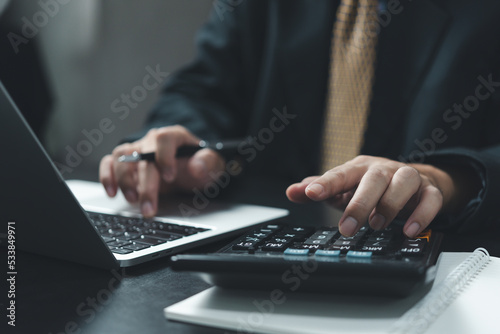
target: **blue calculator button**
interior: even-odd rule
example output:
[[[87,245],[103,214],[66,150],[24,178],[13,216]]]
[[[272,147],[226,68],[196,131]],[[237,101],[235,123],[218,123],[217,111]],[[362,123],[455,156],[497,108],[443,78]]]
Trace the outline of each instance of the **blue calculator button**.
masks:
[[[347,257],[353,258],[364,259],[371,258],[372,256],[372,252],[366,251],[352,251],[352,250],[347,252]]]
[[[315,254],[315,256],[319,256],[334,257],[339,257],[341,253],[340,250],[317,250]]]
[[[284,251],[284,255],[304,256],[307,256],[309,253],[309,249],[296,249],[288,248]]]

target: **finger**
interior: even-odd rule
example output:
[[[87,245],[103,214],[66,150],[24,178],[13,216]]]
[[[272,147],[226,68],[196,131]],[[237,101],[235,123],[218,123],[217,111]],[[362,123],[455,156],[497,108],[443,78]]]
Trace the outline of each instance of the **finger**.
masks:
[[[224,159],[217,153],[209,149],[204,149],[197,152],[193,157],[188,160],[184,159],[180,159],[178,165],[179,171],[176,178],[175,185],[178,189],[186,191],[192,191],[194,187],[200,189],[213,182],[223,177],[222,174],[226,167]],[[226,173],[225,175],[226,179],[221,184],[228,185],[230,174]]]
[[[345,236],[353,236],[362,226],[367,220],[373,210],[386,190],[391,181],[393,174],[392,169],[388,167],[379,165],[368,169],[368,170],[363,176],[352,198],[347,206],[339,223],[339,231]]]
[[[421,194],[420,201],[413,212],[408,219],[403,229],[405,235],[410,238],[415,238],[427,227],[436,216],[441,209],[443,204],[443,196],[439,189],[429,184],[421,189]]]
[[[408,166],[403,166],[395,172],[387,189],[378,203],[374,211],[370,216],[369,223],[373,229],[378,230],[387,227],[405,206],[415,193],[417,193],[421,185],[422,181],[420,174],[415,168]]]
[[[286,195],[290,201],[294,202],[295,203],[305,203],[313,201],[307,196],[305,192],[308,185],[308,184],[301,183],[297,183],[289,186],[286,190]]]
[[[216,152],[210,149],[202,149],[194,154],[188,161],[188,171],[190,175],[194,178],[203,182],[210,181],[217,177],[218,174],[225,169],[225,162],[221,155]]]
[[[354,194],[354,190],[345,193],[339,194],[326,200],[327,202],[328,203],[336,208],[343,210],[346,208],[352,198]]]
[[[194,136],[181,126],[171,126],[156,130],[157,132],[156,143],[157,151],[156,149],[157,156],[156,161],[160,169],[162,177],[165,181],[170,183],[175,180],[177,173],[177,169],[176,152],[178,148],[183,145],[196,145],[199,143],[199,139]]]
[[[289,186],[286,190],[286,195],[290,201],[297,203],[304,203],[309,202],[312,200],[306,195],[305,190],[310,183],[318,179],[320,177],[318,176],[311,176],[306,178],[299,183],[296,183]]]
[[[320,178],[322,176],[316,175],[314,176],[310,176],[305,178],[300,182],[306,184],[307,184],[307,185]]]
[[[365,173],[368,167],[366,165],[347,163],[337,167],[326,172],[319,178],[311,183],[305,190],[306,195],[311,199],[315,201],[321,201],[334,196],[351,190],[355,188]]]
[[[226,168],[225,160],[216,152],[210,149],[204,149],[199,151],[192,157],[188,159],[185,158],[177,159],[177,164],[178,172],[175,181],[171,185],[178,190],[190,192],[195,188],[200,189],[213,182],[225,177],[222,183],[224,188],[230,180],[230,175],[235,175],[230,173],[222,173]]]
[[[154,163],[143,161],[138,162],[138,168],[137,172],[138,176],[138,184],[137,189],[141,211],[144,216],[149,218],[154,216],[157,212],[159,191],[161,180],[159,172]]]
[[[99,179],[101,183],[104,187],[108,196],[113,197],[116,195],[118,187],[116,180],[115,180],[113,163],[114,161],[112,155],[107,155],[101,159],[99,170]]]
[[[286,195],[292,202],[299,203],[305,203],[313,201],[306,195],[305,190],[309,184],[321,177],[319,176],[311,176],[306,178],[299,183],[293,184],[288,187],[286,191]],[[353,190],[347,192],[335,195],[327,199],[327,203],[339,209],[344,209],[354,194]]]
[[[117,160],[119,156],[133,153],[137,149],[134,145],[130,144],[124,144],[117,147],[113,150],[113,158],[114,174],[116,178],[118,186],[122,191],[126,199],[131,203],[135,203],[138,201],[137,184],[136,171],[137,173],[137,164],[133,163],[119,163]]]

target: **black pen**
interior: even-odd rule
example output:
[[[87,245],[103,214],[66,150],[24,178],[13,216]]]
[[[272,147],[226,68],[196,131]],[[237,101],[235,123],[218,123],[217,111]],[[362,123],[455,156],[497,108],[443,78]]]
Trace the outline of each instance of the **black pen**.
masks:
[[[250,142],[243,140],[231,140],[219,141],[211,143],[203,140],[201,140],[198,145],[189,145],[181,146],[177,149],[176,156],[178,158],[183,157],[187,157],[191,156],[201,149],[208,148],[218,152],[223,155],[230,153],[236,153],[238,149],[244,148],[248,146]],[[123,155],[118,158],[118,162],[137,162],[142,160],[155,162],[155,152],[144,153],[140,153],[135,150],[132,154],[128,155]]]

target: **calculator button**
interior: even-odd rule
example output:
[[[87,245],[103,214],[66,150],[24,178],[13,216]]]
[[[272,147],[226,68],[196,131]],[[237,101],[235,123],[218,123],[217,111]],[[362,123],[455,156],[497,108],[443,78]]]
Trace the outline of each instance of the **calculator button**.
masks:
[[[381,241],[373,242],[367,241],[361,246],[366,247],[373,247],[377,248],[388,249],[391,247],[393,248],[393,243],[383,242],[385,241]]]
[[[387,246],[368,246],[366,245],[361,248],[361,251],[371,252],[374,254],[381,255],[379,254],[384,254],[387,252],[388,248]]]
[[[381,230],[379,231],[373,231],[371,235],[370,234],[370,238],[383,238],[389,240],[393,238],[394,237],[394,233],[393,231]]]
[[[323,239],[325,240],[317,239],[312,239],[310,238],[304,242],[304,245],[312,245],[325,246],[330,240]]]
[[[248,236],[244,238],[244,241],[249,242],[258,242],[262,240],[263,239],[253,236]]]
[[[350,250],[352,251],[348,251],[346,256],[350,258],[359,258],[364,259],[371,258],[372,256],[372,252],[366,251],[354,251]]]
[[[357,245],[358,241],[359,240],[349,240],[339,239],[333,243],[333,246],[353,246]]]
[[[324,246],[328,244],[335,237],[337,233],[336,231],[320,231],[315,233],[304,242],[304,244],[309,245],[317,245]]]
[[[315,254],[315,256],[336,257],[339,257],[341,253],[340,250],[317,250]]]
[[[424,239],[408,239],[403,242],[403,243],[400,250],[401,254],[404,255],[418,256],[424,254],[425,246],[428,242]]]
[[[413,256],[418,256],[423,254],[424,253],[424,249],[422,248],[413,248],[403,247],[405,248],[401,248],[400,251],[402,255]]]
[[[265,228],[261,228],[259,231],[260,233],[264,233],[268,235],[274,232],[274,230]]]
[[[363,238],[368,230],[366,227],[362,227],[355,235],[350,237],[340,236],[338,240],[347,241],[353,241],[357,242]]]
[[[276,235],[276,237],[280,237],[294,239],[299,237],[302,236],[295,233],[280,233]]]
[[[262,247],[261,249],[264,251],[282,251],[287,247],[288,243],[278,242],[266,242]]]
[[[345,253],[351,250],[356,246],[352,245],[342,245],[344,246],[338,245],[333,245],[329,248],[331,248],[331,250],[338,250],[343,253]]]
[[[309,249],[299,249],[287,248],[284,252],[285,255],[302,256],[307,256],[309,253]]]
[[[428,242],[424,239],[406,239],[404,242],[404,244],[406,244],[410,247],[421,247],[419,246],[424,245]]]
[[[311,228],[303,227],[286,227],[283,231],[283,233],[294,234],[298,236],[303,236],[312,232],[312,230]]]
[[[300,249],[308,249],[312,251],[319,250],[323,248],[323,246],[316,244],[300,244],[300,245],[293,248]]]
[[[368,231],[369,230],[367,226],[363,226],[363,228],[362,226],[354,236],[355,237],[362,238]]]
[[[254,249],[258,241],[242,241],[237,243],[231,248],[234,250],[247,250]]]
[[[371,237],[366,240],[365,245],[372,245],[379,246],[388,244],[390,241],[390,240],[383,237]]]
[[[387,251],[391,248],[391,244],[387,241],[375,241],[368,239],[363,245],[360,250],[363,251],[369,251],[374,253],[375,254],[379,255],[387,253]]]
[[[276,237],[271,239],[271,242],[282,243],[288,243],[292,241],[294,239],[292,238],[280,237]]]
[[[278,225],[270,224],[271,225],[267,225],[266,228],[266,229],[273,230],[277,230],[281,227]]]
[[[355,238],[354,236],[348,237],[344,236],[340,236],[338,240],[347,241],[352,241],[358,239],[360,238]]]

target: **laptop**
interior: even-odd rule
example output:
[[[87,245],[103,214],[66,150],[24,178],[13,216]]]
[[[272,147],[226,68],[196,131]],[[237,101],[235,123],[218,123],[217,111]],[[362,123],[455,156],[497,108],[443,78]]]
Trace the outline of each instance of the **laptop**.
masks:
[[[1,205],[0,216],[0,246],[15,244],[16,249],[105,269],[131,266],[176,253],[214,241],[239,232],[254,225],[280,218],[288,214],[288,210],[252,205],[210,202],[202,207],[194,206],[194,197],[167,199],[168,205],[162,206],[157,217],[143,220],[138,207],[128,204],[120,193],[115,199],[108,199],[99,183],[80,181],[65,181],[22,115],[5,88],[0,81],[0,156],[2,161],[0,165],[0,201]],[[8,234],[15,236],[14,243],[6,238]]]

